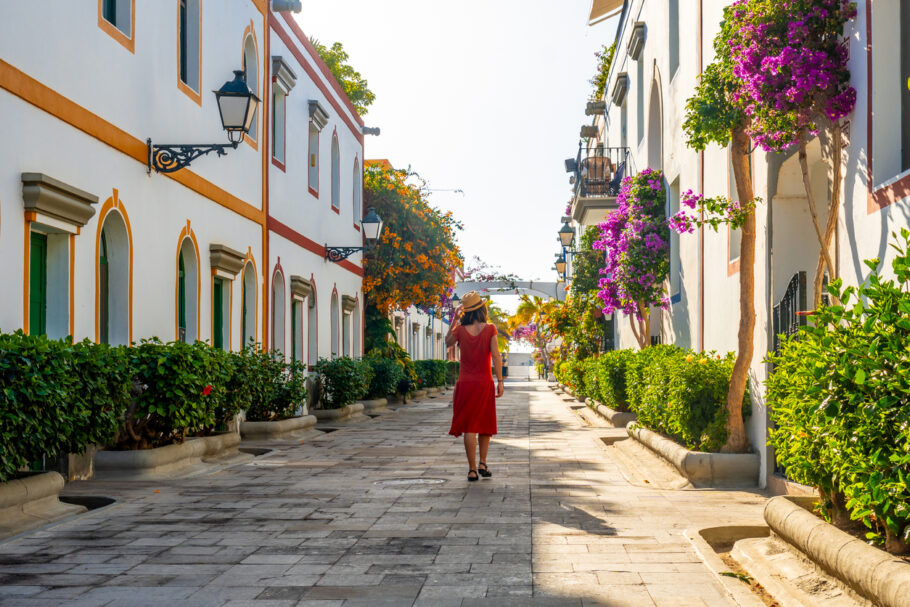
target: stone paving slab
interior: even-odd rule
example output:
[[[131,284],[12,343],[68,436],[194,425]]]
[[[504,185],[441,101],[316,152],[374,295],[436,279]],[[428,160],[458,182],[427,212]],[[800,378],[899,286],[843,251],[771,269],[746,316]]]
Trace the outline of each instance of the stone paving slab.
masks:
[[[499,431],[488,458],[495,477],[468,484],[461,441],[448,436],[451,394],[397,408],[392,412],[301,441],[271,442],[272,453],[209,475],[180,480],[123,483],[90,481],[69,484],[64,493],[115,496],[118,504],[0,543],[0,605],[45,606],[175,605],[223,607],[292,605],[328,607],[365,605],[500,606],[717,606],[734,604],[681,534],[685,528],[760,521],[764,497],[750,492],[665,490],[627,483],[618,460],[593,429],[542,383],[509,382],[506,396],[498,401]],[[401,478],[442,479],[440,484],[376,484]]]

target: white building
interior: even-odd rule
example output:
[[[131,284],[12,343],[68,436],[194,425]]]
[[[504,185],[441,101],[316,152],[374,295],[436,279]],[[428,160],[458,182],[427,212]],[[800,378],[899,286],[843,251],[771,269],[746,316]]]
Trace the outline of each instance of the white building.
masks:
[[[0,255],[5,286],[0,292],[0,329],[123,344],[154,336],[167,340],[206,340],[220,347],[237,349],[252,339],[312,364],[320,357],[361,353],[363,328],[360,253],[338,264],[325,260],[325,246],[361,246],[363,123],[290,14],[273,12],[266,0],[161,0],[85,0],[55,3],[5,2],[0,10],[0,112],[4,117],[3,140],[0,144]],[[213,92],[233,77],[233,70],[244,70],[248,85],[262,101],[248,137],[222,157],[210,153],[171,174],[149,171],[148,137],[154,145],[228,143]]]
[[[407,351],[412,360],[437,359],[446,359],[447,349],[445,342],[445,336],[450,328],[447,319],[439,318],[433,313],[422,310],[414,306],[410,306],[407,310],[393,312],[392,321],[398,343]]]
[[[685,101],[693,92],[701,70],[713,60],[713,40],[720,27],[725,0],[598,0],[593,3],[591,22],[596,23],[613,10],[622,10],[615,35],[616,50],[602,104],[588,104],[595,117],[590,148],[582,149],[573,217],[581,225],[597,224],[615,203],[615,193],[604,178],[600,156],[611,158],[614,167],[626,161],[625,175],[649,167],[663,169],[669,193],[668,213],[678,211],[680,192],[690,189],[711,196],[736,197],[728,149],[712,147],[700,154],[687,147],[682,126]],[[910,95],[905,86],[908,75],[895,48],[910,47],[910,33],[905,26],[910,16],[897,2],[860,0],[857,17],[844,32],[849,41],[849,71],[859,99],[850,120],[842,162],[844,201],[837,226],[834,258],[845,284],[858,284],[869,274],[862,260],[880,256],[888,269],[893,253],[887,246],[891,232],[907,226],[910,210]],[[765,445],[768,424],[763,385],[769,371],[763,357],[774,345],[774,336],[799,320],[783,310],[775,327],[775,308],[785,301],[794,303],[793,311],[811,306],[814,296],[812,283],[819,251],[808,210],[796,153],[766,154],[758,150],[752,154],[754,193],[764,200],[756,208],[757,228],[755,283],[755,352],[750,373],[754,414],[746,423],[752,445],[762,454],[762,482],[781,492],[786,488],[774,471],[773,456]],[[739,315],[739,233],[723,228],[718,234],[708,229],[696,234],[671,238],[670,309],[652,321],[652,339],[698,349],[724,351],[736,350]],[[810,178],[818,200],[827,200],[830,177],[817,140],[809,148]],[[637,343],[625,318],[617,320],[617,347],[635,347]],[[604,44],[612,43],[613,31],[607,31]],[[824,226],[827,208],[819,208]]]

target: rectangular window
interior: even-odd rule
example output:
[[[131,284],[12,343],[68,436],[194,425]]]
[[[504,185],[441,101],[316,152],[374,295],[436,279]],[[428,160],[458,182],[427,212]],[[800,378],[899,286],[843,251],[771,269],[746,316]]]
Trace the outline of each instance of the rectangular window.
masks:
[[[644,136],[644,56],[642,55],[637,62],[637,135],[638,143],[641,144]]]
[[[350,313],[346,313],[343,315],[342,330],[342,350],[344,356],[350,356],[350,325],[351,317]]]
[[[201,19],[200,0],[178,0],[179,19],[178,28],[178,57],[180,82],[197,95],[200,91],[200,63]],[[194,95],[190,95],[199,102]]]
[[[308,180],[309,188],[313,193],[318,195],[319,186],[318,182],[319,172],[319,148],[319,130],[315,124],[311,123],[309,129],[309,137],[308,152],[309,156],[308,167]]]
[[[273,92],[272,115],[272,157],[283,165],[285,161],[285,113],[286,95],[281,91],[277,90]]]
[[[29,333],[33,335],[41,335],[47,333],[47,236],[33,231],[30,235],[29,280]]]
[[[679,301],[681,286],[681,266],[680,243],[680,235],[674,230],[670,230],[670,294],[672,302]],[[668,215],[672,216],[679,212],[680,208],[680,188],[679,177],[671,185],[669,190]]]
[[[742,236],[740,228],[732,229],[728,228],[728,235],[729,245],[728,262],[731,263],[739,259],[741,248],[741,240]],[[738,195],[732,161],[732,148],[728,146],[728,197],[732,200],[738,200]]]
[[[213,317],[213,347],[227,350],[229,347],[229,340],[228,321],[230,317],[229,300],[230,302],[230,282],[220,278],[215,278],[213,285],[212,311]]]
[[[668,14],[669,22],[669,67],[670,79],[672,80],[679,66],[679,0],[669,0]]]
[[[296,299],[292,299],[291,306],[291,357],[293,361],[302,360],[302,302]]]
[[[624,98],[621,108],[620,133],[620,145],[623,149],[628,147],[627,132],[628,110],[627,112],[627,102]]]
[[[900,90],[902,126],[901,130],[902,158],[901,171],[910,170],[910,5],[906,2],[900,2]]]

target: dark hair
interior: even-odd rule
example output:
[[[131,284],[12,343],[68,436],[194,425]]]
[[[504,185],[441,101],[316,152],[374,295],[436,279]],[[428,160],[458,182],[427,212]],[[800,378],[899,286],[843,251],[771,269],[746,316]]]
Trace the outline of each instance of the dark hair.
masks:
[[[487,322],[487,318],[488,318],[486,306],[483,305],[478,308],[464,313],[460,321],[461,325],[468,326],[480,321],[481,322]]]

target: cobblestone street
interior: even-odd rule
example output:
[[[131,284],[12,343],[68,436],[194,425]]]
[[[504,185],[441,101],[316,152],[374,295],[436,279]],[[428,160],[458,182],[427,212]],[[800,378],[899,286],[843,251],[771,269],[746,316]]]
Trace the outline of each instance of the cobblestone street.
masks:
[[[337,605],[620,605],[713,606],[734,604],[692,548],[682,530],[732,522],[759,521],[764,498],[751,492],[667,491],[629,484],[599,436],[620,431],[591,428],[543,383],[510,383],[499,405],[499,435],[494,439],[489,459],[494,478],[468,484],[461,441],[447,435],[451,393],[307,440],[272,444],[275,450],[250,462],[203,476],[165,482],[117,483],[84,482],[68,485],[66,493],[116,497],[115,504],[0,544],[0,604],[45,606],[158,605],[234,606]],[[378,483],[414,478],[443,480],[437,484]]]

